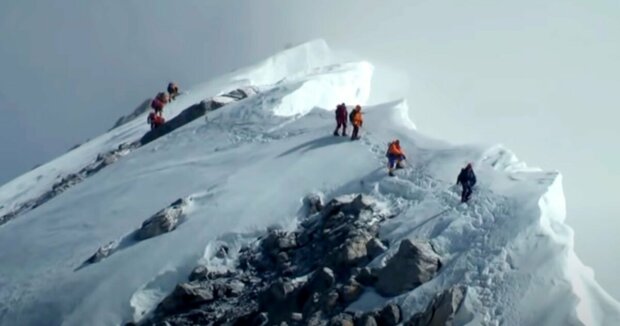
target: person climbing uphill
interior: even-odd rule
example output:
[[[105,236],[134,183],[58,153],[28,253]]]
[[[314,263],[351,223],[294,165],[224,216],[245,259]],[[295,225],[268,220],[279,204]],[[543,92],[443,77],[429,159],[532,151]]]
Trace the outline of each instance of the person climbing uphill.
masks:
[[[166,93],[162,92],[159,92],[156,97],[152,100],[151,105],[157,115],[162,115],[164,106],[168,103],[168,97]]]
[[[468,201],[473,191],[473,187],[476,183],[476,178],[471,162],[466,167],[462,169],[458,176],[457,181],[457,185],[460,184],[462,185],[462,191],[461,202],[464,203]]]
[[[386,151],[386,156],[388,159],[388,172],[389,176],[394,176],[393,170],[402,168],[402,161],[407,159],[400,146],[399,140],[397,139],[389,143],[387,153]]]
[[[171,101],[175,100],[176,98],[179,94],[179,89],[177,84],[173,82],[171,82],[168,84],[167,91]]]
[[[346,136],[347,118],[348,113],[347,110],[345,103],[343,103],[338,105],[335,112],[335,116],[337,124],[337,126],[333,134],[334,136],[338,136],[338,131],[342,125],[342,136]]]
[[[151,112],[148,117],[147,120],[151,127],[151,130],[153,130],[159,127],[165,123],[165,119],[161,115],[154,113],[156,112]]]
[[[359,135],[359,129],[363,124],[363,119],[360,105],[357,105],[354,110],[353,110],[349,116],[350,122],[351,122],[353,126],[353,130],[351,138],[351,140],[356,140],[360,138]]]

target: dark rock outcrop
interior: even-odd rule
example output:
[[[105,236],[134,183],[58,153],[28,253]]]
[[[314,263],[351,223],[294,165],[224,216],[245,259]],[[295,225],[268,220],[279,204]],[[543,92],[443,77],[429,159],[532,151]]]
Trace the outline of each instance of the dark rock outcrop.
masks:
[[[359,283],[353,278],[351,278],[341,287],[340,294],[341,297],[345,303],[350,303],[356,301],[360,297],[364,290],[364,286]]]
[[[345,310],[352,303],[359,299],[368,286],[374,286],[384,294],[394,295],[414,288],[432,278],[439,268],[439,258],[428,243],[405,240],[401,242],[398,252],[381,269],[372,269],[365,265],[388,248],[378,237],[378,223],[388,218],[376,212],[373,200],[369,197],[359,195],[348,199],[340,198],[332,200],[319,211],[303,217],[297,229],[293,231],[271,229],[257,241],[240,249],[237,253],[231,252],[233,246],[226,246],[226,257],[238,255],[238,267],[228,271],[216,271],[200,265],[190,274],[189,283],[180,284],[158,307],[151,318],[143,324],[169,325],[219,324],[234,325],[336,325],[393,326],[403,322],[401,308],[392,302],[376,311],[351,313]]]
[[[167,134],[197,119],[201,117],[210,109],[209,102],[204,101],[193,105],[186,109],[176,116],[157,128],[149,131],[140,139],[140,144],[143,145],[147,144],[158,138]]]
[[[303,205],[306,217],[310,216],[319,212],[323,209],[324,205],[322,196],[320,194],[315,193],[311,194],[310,194],[303,199]]]
[[[397,304],[390,303],[383,308],[379,311],[377,320],[379,325],[390,326],[395,326],[401,322],[402,318],[402,313],[400,308]]]
[[[119,242],[117,241],[113,241],[101,247],[94,253],[94,254],[83,263],[82,267],[99,262],[104,259],[108,257],[116,251],[119,246]]]
[[[112,164],[122,157],[126,155],[132,150],[140,145],[136,143],[123,143],[115,149],[98,155],[94,161],[86,166],[76,173],[71,173],[63,177],[59,176],[60,180],[52,185],[51,189],[37,197],[29,200],[19,205],[14,209],[8,213],[0,217],[0,225],[1,225],[21,214],[36,208],[59,195],[75,185],[80,183],[85,179],[100,171],[107,166]]]
[[[172,293],[161,302],[157,308],[159,313],[173,313],[182,309],[189,308],[197,305],[198,304],[212,302],[215,298],[214,289],[212,285],[209,284],[205,285],[198,283],[182,283],[177,286]]]
[[[429,304],[424,312],[415,314],[410,320],[405,323],[406,326],[449,326],[454,325],[454,319],[461,306],[466,294],[466,288],[460,286],[456,286],[448,289],[437,295]]]
[[[378,279],[375,285],[377,292],[386,296],[395,296],[412,290],[431,279],[435,276],[441,265],[439,257],[428,242],[416,241],[407,240],[401,241],[398,252],[392,257],[388,261],[384,267],[378,271],[377,275]]]
[[[366,250],[370,259],[372,259],[382,254],[386,251],[387,251],[387,247],[382,241],[377,238],[374,238],[367,242],[366,246]]]
[[[177,200],[165,208],[161,210],[146,220],[139,229],[129,234],[118,241],[113,241],[101,247],[80,266],[76,270],[76,271],[85,267],[91,264],[97,263],[118,251],[124,250],[138,242],[172,231],[181,223],[184,209],[188,204],[186,200],[181,198]],[[205,273],[205,278],[209,275],[209,271],[203,271],[198,268],[192,274],[195,278],[199,278]]]
[[[135,232],[135,238],[140,241],[160,235],[174,230],[180,222],[183,215],[183,210],[187,203],[184,199],[179,199],[166,208],[158,212],[148,219],[144,221],[140,229]]]
[[[217,96],[193,105],[184,110],[176,116],[165,123],[161,126],[146,133],[139,141],[142,146],[177,129],[205,115],[207,112],[216,110],[230,103],[244,99],[257,93],[256,89],[249,87],[247,88],[237,89],[225,94]]]
[[[216,291],[212,291],[214,298],[207,303],[202,299],[188,299],[189,305],[175,305],[171,303],[188,294],[178,289],[165,299],[149,322],[179,324],[198,321],[207,324],[253,324],[279,325],[283,323],[290,325],[354,325],[359,318],[345,312],[345,308],[362,295],[365,285],[357,280],[362,267],[371,260],[367,248],[384,247],[381,242],[374,241],[378,232],[377,223],[385,218],[375,212],[373,199],[360,195],[346,199],[335,199],[324,205],[317,201],[312,201],[311,207],[323,209],[306,217],[295,231],[271,230],[254,245],[242,248],[238,253],[239,264],[235,271],[226,273],[214,273],[207,267],[197,267],[190,276],[190,284],[196,283],[209,289],[217,282],[231,283],[240,281],[245,285],[234,297],[229,295],[218,295]],[[210,316],[205,311],[212,311]]]
[[[125,116],[123,116],[118,119],[110,130],[112,130],[136,118],[150,109],[150,104],[152,100],[153,99],[149,98],[145,100],[134,110],[134,111],[129,114]]]
[[[372,314],[365,314],[356,321],[355,326],[378,326],[378,324],[375,318]]]

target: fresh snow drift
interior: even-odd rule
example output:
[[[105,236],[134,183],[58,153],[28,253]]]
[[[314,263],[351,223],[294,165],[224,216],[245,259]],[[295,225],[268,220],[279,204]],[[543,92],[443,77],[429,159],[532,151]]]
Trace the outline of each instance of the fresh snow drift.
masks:
[[[384,223],[379,234],[392,245],[404,239],[427,239],[441,256],[443,264],[436,277],[409,292],[387,299],[369,290],[348,308],[355,310],[375,309],[390,301],[402,306],[405,320],[424,309],[436,294],[455,285],[467,287],[463,308],[471,325],[620,325],[620,306],[595,282],[592,271],[581,263],[573,250],[573,232],[564,222],[566,213],[560,174],[529,168],[503,147],[454,146],[427,138],[416,131],[404,101],[364,107],[369,96],[372,66],[367,62],[339,63],[323,41],[314,41],[283,52],[255,66],[246,68],[192,89],[165,108],[164,114],[170,118],[195,103],[242,86],[255,86],[260,93],[238,102],[232,103],[197,120],[134,151],[42,205],[24,213],[0,227],[0,325],[115,325],[142,320],[199,263],[234,266],[234,262],[214,259],[217,243],[227,243],[231,249],[254,240],[258,234],[273,225],[292,227],[298,219],[303,197],[312,192],[322,192],[326,198],[361,192],[380,200],[396,217]],[[58,179],[77,171],[103,153],[123,143],[137,141],[148,129],[145,114],[0,187],[0,216],[48,190]],[[97,249],[111,241],[123,239],[154,214],[178,198],[187,198],[183,220],[173,231],[133,244],[96,263],[77,270]],[[334,125],[333,108],[342,101],[349,105],[362,104],[365,122],[360,142],[332,136]],[[459,205],[459,192],[453,185],[460,167],[472,161],[480,180],[469,205]],[[387,177],[384,154],[387,142],[398,137],[409,159],[407,169],[398,171],[395,178]],[[370,264],[380,267],[399,247],[394,245]]]

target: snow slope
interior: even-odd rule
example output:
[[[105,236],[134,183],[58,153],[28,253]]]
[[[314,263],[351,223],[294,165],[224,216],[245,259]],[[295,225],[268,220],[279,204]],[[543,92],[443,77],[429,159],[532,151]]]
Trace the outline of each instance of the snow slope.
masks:
[[[235,247],[239,242],[252,241],[255,233],[272,225],[291,226],[296,220],[304,195],[319,190],[328,198],[360,191],[374,196],[399,215],[385,224],[380,233],[393,244],[405,238],[430,238],[445,263],[437,277],[411,292],[389,299],[401,304],[408,316],[424,308],[434,294],[457,283],[468,286],[466,308],[475,315],[470,325],[620,325],[620,306],[597,285],[590,270],[574,254],[572,230],[564,224],[565,213],[560,174],[527,167],[503,147],[454,146],[427,138],[416,131],[405,102],[399,101],[365,108],[365,123],[359,143],[331,135],[335,103],[364,104],[370,93],[372,67],[366,62],[338,64],[323,41],[316,41],[283,52],[257,65],[241,70],[193,89],[165,109],[174,114],[201,100],[245,84],[258,86],[262,93],[211,113],[207,124],[202,118],[137,150],[41,206],[0,227],[0,325],[116,325],[141,318],[180,281],[184,280],[199,260],[213,263],[213,244],[224,241]],[[93,140],[0,188],[0,214],[22,201],[28,200],[49,188],[58,175],[76,171],[101,152],[140,137],[148,128],[141,117]],[[190,208],[183,223],[174,231],[130,246],[97,264],[75,271],[99,246],[131,233],[142,221],[177,198],[190,197]],[[470,205],[458,205],[458,192],[452,187],[460,166],[473,161],[480,182]],[[386,177],[384,153],[387,142],[398,137],[410,160],[408,167],[395,178]],[[387,300],[369,290],[350,309],[374,308]],[[375,260],[371,264],[382,264],[397,246]]]

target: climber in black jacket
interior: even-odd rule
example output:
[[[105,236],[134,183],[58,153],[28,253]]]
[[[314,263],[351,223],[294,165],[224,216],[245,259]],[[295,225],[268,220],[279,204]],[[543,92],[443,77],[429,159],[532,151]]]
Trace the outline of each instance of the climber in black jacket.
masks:
[[[457,181],[457,185],[460,184],[462,185],[462,193],[461,202],[467,202],[469,199],[473,191],[472,189],[476,182],[476,178],[471,162],[466,167],[462,169],[458,176]]]

